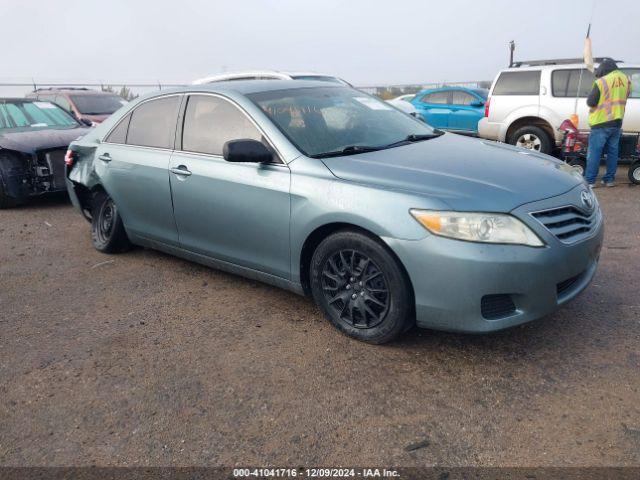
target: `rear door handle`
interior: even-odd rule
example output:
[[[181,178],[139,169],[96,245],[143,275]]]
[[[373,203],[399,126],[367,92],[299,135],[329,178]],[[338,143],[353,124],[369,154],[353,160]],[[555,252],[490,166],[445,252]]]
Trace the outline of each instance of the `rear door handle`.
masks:
[[[186,166],[182,165],[177,166],[179,167],[173,167],[169,170],[173,173],[177,175],[185,176],[189,176],[193,173],[192,172],[188,170]]]
[[[110,162],[112,159],[109,153],[104,153],[98,157],[99,159],[105,162]]]

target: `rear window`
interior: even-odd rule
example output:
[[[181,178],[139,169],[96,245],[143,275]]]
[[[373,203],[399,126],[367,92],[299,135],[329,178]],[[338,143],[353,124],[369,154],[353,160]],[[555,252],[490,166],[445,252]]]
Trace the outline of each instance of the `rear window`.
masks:
[[[151,147],[173,149],[180,99],[179,95],[151,100],[146,102],[137,107],[132,114],[129,126],[126,144]]]
[[[510,71],[501,73],[497,81],[492,94],[495,95],[539,95],[541,71]]]
[[[640,69],[621,69],[629,78],[631,83],[631,94],[630,98],[640,98]]]
[[[70,95],[71,100],[75,105],[79,112],[86,115],[110,115],[127,103],[127,101],[116,95],[86,94],[88,95]]]
[[[592,72],[585,69],[568,69],[564,70],[556,70],[552,72],[552,93],[554,97],[587,97],[593,86],[595,78]]]

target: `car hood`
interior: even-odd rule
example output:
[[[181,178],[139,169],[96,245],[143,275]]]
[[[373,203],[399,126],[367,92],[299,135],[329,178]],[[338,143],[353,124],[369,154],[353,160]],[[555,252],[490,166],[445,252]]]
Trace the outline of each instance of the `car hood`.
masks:
[[[27,130],[4,132],[0,133],[0,148],[31,154],[38,150],[53,148],[65,148],[74,140],[88,132],[88,128],[79,127],[68,129],[57,129],[51,128]]]
[[[508,212],[523,204],[562,194],[580,184],[581,180],[570,173],[571,168],[554,158],[507,145],[450,134],[446,134],[436,138],[400,147],[349,156],[327,158],[322,161],[336,177],[354,182],[413,192],[436,198],[458,211]]]

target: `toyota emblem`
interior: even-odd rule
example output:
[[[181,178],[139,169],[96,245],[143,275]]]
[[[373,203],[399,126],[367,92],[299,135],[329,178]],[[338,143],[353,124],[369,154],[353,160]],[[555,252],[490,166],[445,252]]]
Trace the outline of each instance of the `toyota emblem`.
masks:
[[[581,199],[582,203],[586,208],[590,210],[593,208],[594,204],[593,194],[589,191],[584,189],[581,193]]]

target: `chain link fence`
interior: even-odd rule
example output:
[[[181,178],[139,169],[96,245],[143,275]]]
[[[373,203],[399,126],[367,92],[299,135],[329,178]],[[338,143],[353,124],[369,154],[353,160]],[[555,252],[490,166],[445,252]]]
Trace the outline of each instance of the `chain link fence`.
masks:
[[[127,92],[133,97],[153,91],[188,85],[187,83],[137,82],[120,83],[114,82],[80,82],[74,81],[67,83],[57,81],[48,83],[34,80],[30,81],[0,81],[0,97],[16,96],[21,97],[28,93],[38,89],[71,87],[72,88],[83,88],[116,92],[114,93]],[[473,88],[490,88],[491,81],[466,81],[462,82],[430,82],[414,84],[372,85],[356,86],[358,89],[386,100],[405,94],[413,94],[425,89],[438,88],[445,86],[455,86]]]

